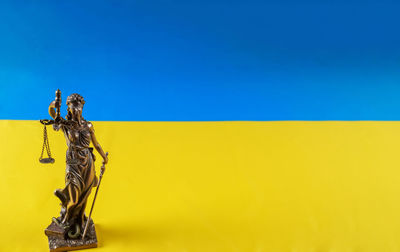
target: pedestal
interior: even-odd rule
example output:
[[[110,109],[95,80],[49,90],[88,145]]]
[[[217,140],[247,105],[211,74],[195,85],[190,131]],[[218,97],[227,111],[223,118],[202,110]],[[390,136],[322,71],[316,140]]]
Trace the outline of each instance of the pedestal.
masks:
[[[97,240],[94,223],[91,219],[90,221],[85,239],[80,238],[74,239],[67,239],[63,229],[58,226],[53,222],[46,228],[45,233],[48,236],[49,248],[51,252],[59,252],[75,250],[91,248],[97,248]],[[83,228],[82,231],[83,234]]]

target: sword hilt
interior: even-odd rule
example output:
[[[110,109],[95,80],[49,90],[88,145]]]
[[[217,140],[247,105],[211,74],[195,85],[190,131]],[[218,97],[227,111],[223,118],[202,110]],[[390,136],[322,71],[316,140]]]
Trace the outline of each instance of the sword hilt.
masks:
[[[61,91],[58,89],[57,88],[55,102],[56,114],[56,118],[59,118],[60,116],[61,99]]]

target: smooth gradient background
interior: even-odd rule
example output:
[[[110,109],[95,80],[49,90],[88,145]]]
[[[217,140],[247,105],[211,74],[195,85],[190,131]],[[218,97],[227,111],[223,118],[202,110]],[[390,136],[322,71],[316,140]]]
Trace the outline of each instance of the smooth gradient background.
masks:
[[[400,251],[400,163],[398,154],[400,139],[400,84],[399,65],[400,59],[399,4],[393,1],[220,1],[14,1],[0,1],[0,152],[0,251],[48,251],[48,242],[43,230],[59,212],[58,202],[52,192],[64,185],[66,144],[61,132],[55,132],[48,128],[52,153],[56,160],[55,165],[42,165],[38,161],[42,145],[43,127],[37,120],[49,117],[47,109],[58,87],[62,92],[62,116],[66,114],[65,98],[72,93],[80,93],[86,100],[83,116],[94,124],[98,140],[110,157],[93,214],[100,246],[96,251],[222,251],[353,252]],[[102,159],[97,155],[97,171]]]

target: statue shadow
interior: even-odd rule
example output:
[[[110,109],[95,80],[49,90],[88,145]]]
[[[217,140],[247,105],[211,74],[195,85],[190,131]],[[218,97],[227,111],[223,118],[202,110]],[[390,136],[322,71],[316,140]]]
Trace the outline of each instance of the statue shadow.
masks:
[[[100,224],[95,225],[98,241],[98,247],[102,247],[117,243],[127,245],[135,244],[139,243],[143,244],[144,243],[156,243],[161,241],[166,238],[165,230],[152,226],[127,225],[121,226],[108,226]]]
[[[190,247],[194,248],[199,247],[212,248],[217,245],[227,249],[232,249],[236,246],[233,238],[223,232],[227,232],[226,227],[231,227],[239,232],[243,232],[240,227],[240,223],[232,223],[232,220],[211,219],[198,222],[192,222],[185,220],[174,219],[170,220],[160,220],[160,222],[133,222],[123,223],[95,224],[98,241],[98,247],[115,247],[134,248],[145,251],[156,250],[161,251],[168,249],[175,248],[175,250],[186,250]]]

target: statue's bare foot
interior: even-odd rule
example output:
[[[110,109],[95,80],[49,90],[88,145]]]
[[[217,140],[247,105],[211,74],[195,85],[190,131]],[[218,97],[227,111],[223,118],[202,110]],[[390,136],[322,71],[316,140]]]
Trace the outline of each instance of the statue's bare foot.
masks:
[[[65,194],[63,193],[61,189],[56,189],[54,193],[56,197],[57,196],[60,200],[62,205],[64,205],[67,200],[67,198]]]

